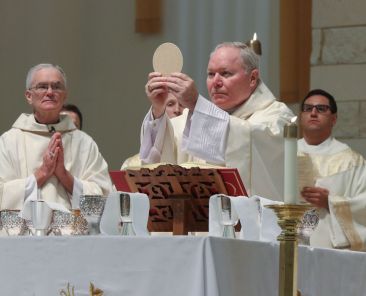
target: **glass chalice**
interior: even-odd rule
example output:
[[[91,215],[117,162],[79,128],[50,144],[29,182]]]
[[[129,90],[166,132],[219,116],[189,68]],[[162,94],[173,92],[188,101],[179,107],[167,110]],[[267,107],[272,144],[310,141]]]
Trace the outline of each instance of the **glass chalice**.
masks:
[[[28,228],[24,219],[19,216],[20,211],[18,210],[2,210],[0,213],[0,217],[2,226],[8,236],[19,236],[28,234]]]
[[[84,235],[88,233],[88,223],[86,219],[81,215],[79,210],[73,210],[71,213],[67,212],[55,210],[53,214],[53,220],[51,226],[53,234],[57,236],[72,235]]]
[[[125,193],[120,193],[119,198],[120,196],[120,210],[122,226],[120,233],[124,236],[135,236],[136,234],[133,227],[132,223],[132,219],[130,210],[131,208],[131,204],[130,195]]]
[[[312,233],[318,224],[319,220],[319,215],[316,207],[305,212],[302,219],[299,224],[297,230],[298,236],[298,240],[299,244],[306,245],[310,245],[310,237]]]
[[[80,200],[80,210],[82,215],[84,216],[88,223],[88,231],[89,235],[96,235],[100,234],[100,222],[101,218],[104,208],[106,200],[106,197],[98,195],[81,195]]]
[[[219,208],[221,209],[220,221],[223,228],[222,237],[229,238],[235,238],[235,225],[236,225],[238,221],[237,217],[234,217],[231,205],[231,201],[229,197],[225,195],[219,195],[219,199],[218,200],[219,204]]]

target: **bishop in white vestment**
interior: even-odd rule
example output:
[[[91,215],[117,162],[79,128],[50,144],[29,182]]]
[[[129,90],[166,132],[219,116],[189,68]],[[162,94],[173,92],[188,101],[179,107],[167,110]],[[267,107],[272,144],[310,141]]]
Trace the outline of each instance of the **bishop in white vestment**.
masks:
[[[219,166],[237,168],[250,195],[260,195],[275,200],[283,200],[283,139],[282,135],[283,127],[293,117],[293,113],[285,104],[278,102],[263,82],[259,79],[258,58],[254,52],[243,44],[236,42],[220,44],[211,55],[208,66],[207,85],[211,100],[207,100],[198,94],[193,81],[188,76],[181,73],[174,73],[169,76],[163,76],[159,73],[151,73],[146,88],[147,95],[152,103],[152,108],[143,121],[140,157],[144,163],[152,163],[161,162],[177,164],[188,162],[193,162],[213,164]],[[187,107],[181,116],[169,120],[161,107],[167,92],[173,92],[183,106]]]

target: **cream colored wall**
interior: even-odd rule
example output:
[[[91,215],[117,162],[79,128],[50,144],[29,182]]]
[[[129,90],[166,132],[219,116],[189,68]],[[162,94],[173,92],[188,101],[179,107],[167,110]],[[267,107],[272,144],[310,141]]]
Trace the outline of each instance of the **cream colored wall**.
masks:
[[[271,0],[258,2],[239,0],[227,2],[208,0],[165,0],[165,8],[164,27],[161,33],[156,35],[143,35],[134,33],[134,0],[0,0],[0,81],[2,109],[0,119],[0,133],[5,132],[22,112],[31,112],[24,99],[25,77],[27,71],[31,66],[45,61],[61,65],[67,74],[69,90],[69,102],[79,106],[84,116],[84,130],[95,139],[111,169],[119,169],[123,160],[138,151],[140,124],[149,106],[144,91],[147,75],[152,70],[151,59],[155,48],[163,42],[169,41],[177,43],[182,50],[185,58],[184,71],[195,79],[200,91],[205,94],[205,77],[208,55],[215,44],[224,41],[239,40],[244,41],[249,40],[254,31],[258,33],[263,45],[262,68],[265,81],[277,94],[278,86],[278,26],[276,21],[273,25],[268,24],[270,19],[278,17],[278,0]]]
[[[31,112],[23,96],[26,72],[33,65],[42,62],[49,62],[61,65],[67,74],[69,90],[69,102],[77,104],[81,109],[84,116],[84,130],[96,140],[111,169],[119,169],[123,159],[138,151],[140,123],[149,106],[144,94],[144,86],[147,74],[151,69],[151,56],[157,45],[164,41],[162,35],[143,36],[134,32],[134,1],[103,1],[91,0],[85,1],[31,0],[0,0],[0,76],[2,109],[0,119],[0,129],[1,133],[8,129],[21,112]]]
[[[312,31],[313,44],[311,60],[311,88],[323,88],[335,96],[339,107],[338,120],[334,133],[336,137],[349,144],[354,148],[366,156],[366,42],[366,2],[363,0],[313,0]]]

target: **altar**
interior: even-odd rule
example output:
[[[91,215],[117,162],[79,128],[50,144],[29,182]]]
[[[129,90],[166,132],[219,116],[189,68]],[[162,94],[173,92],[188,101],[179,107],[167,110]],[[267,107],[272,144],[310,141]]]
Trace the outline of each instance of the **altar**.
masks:
[[[118,295],[201,296],[260,296],[277,295],[278,288],[278,255],[279,247],[277,243],[270,243],[207,237],[180,236],[172,237],[154,237],[81,236],[77,237],[0,237],[1,270],[0,287],[2,296],[27,296],[31,295],[42,296],[60,295],[64,296],[99,295]],[[325,296],[366,295],[366,253],[299,247],[299,288],[304,296]],[[94,292],[89,291],[92,283]]]

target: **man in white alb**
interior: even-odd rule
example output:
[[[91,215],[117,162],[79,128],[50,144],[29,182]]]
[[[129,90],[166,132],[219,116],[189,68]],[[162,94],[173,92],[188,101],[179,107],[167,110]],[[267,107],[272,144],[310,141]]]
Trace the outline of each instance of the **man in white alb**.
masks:
[[[56,202],[68,208],[78,208],[78,197],[83,194],[107,195],[112,188],[107,165],[100,153],[96,144],[90,136],[76,128],[70,117],[66,115],[59,115],[67,96],[66,85],[66,77],[61,67],[50,64],[39,64],[29,70],[26,81],[26,99],[33,109],[33,114],[21,114],[12,127],[0,137],[0,209],[22,209],[26,198],[36,199],[38,189],[43,200]]]
[[[298,141],[298,154],[303,156],[309,155],[316,180],[315,186],[304,187],[301,192],[304,199],[315,206],[318,210],[320,219],[318,225],[310,237],[310,244],[314,246],[334,248],[348,248],[354,250],[365,250],[366,232],[366,179],[365,160],[361,155],[354,151],[347,145],[338,141],[332,137],[332,131],[337,119],[337,106],[333,96],[323,90],[317,89],[309,92],[303,101],[301,107],[301,125],[303,132],[303,138]]]
[[[294,115],[285,104],[278,102],[259,77],[259,57],[249,48],[245,44],[237,42],[219,44],[211,54],[207,69],[207,86],[211,101],[204,99],[198,92],[193,80],[185,74],[179,73],[173,73],[167,77],[156,72],[150,73],[145,89],[152,106],[143,123],[140,156],[144,164],[163,162],[178,164],[187,162],[204,163],[228,167],[238,168],[247,190],[251,195],[255,194],[282,201],[283,191],[283,141],[282,135],[283,127]],[[186,109],[181,116],[169,120],[164,111],[165,107],[165,101],[169,93],[173,93]]]
[[[165,112],[170,119],[181,115],[183,111],[183,107],[179,102],[178,100],[173,94],[169,93],[167,98],[166,101]],[[130,168],[137,168],[142,166],[141,160],[139,154],[130,157],[124,161],[121,167],[121,171],[122,170]]]

